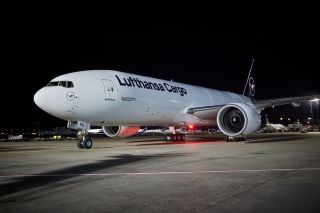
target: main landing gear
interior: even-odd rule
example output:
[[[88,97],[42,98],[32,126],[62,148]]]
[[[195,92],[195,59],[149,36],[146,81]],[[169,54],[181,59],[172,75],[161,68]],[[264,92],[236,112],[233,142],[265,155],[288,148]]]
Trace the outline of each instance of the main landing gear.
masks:
[[[173,126],[169,126],[169,129],[170,133],[166,134],[164,140],[167,142],[183,141],[187,140],[185,138],[185,134],[180,133],[176,133],[175,127]]]
[[[169,134],[165,135],[165,141],[169,141],[173,142],[178,141],[185,141],[185,135],[183,134],[177,133],[179,134]]]
[[[226,135],[224,135],[224,140],[227,142],[231,142],[232,141],[236,142],[241,141],[246,141],[246,136],[238,136],[234,137]]]
[[[80,139],[78,140],[77,144],[78,148],[82,149],[83,148],[87,149],[91,149],[91,148],[93,144],[92,140],[89,136],[88,132],[86,131],[79,131],[78,135]]]

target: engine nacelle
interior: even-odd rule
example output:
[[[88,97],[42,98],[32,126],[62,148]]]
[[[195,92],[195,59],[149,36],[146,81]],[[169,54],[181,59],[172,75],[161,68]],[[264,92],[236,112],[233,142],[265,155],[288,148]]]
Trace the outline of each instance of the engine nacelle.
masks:
[[[120,137],[120,138],[132,136],[138,133],[138,132],[140,128],[139,126],[102,126],[102,129],[105,134],[110,137]]]
[[[260,127],[261,123],[261,117],[259,113],[254,109],[247,104],[237,103],[232,103],[234,104],[229,104],[221,108],[218,113],[217,118],[217,123],[219,128],[225,135],[232,136],[246,135],[255,132]]]

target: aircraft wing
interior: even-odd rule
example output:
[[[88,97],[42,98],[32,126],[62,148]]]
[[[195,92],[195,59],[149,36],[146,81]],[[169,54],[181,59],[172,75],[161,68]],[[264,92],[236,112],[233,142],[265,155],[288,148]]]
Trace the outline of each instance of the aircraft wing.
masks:
[[[268,107],[270,107],[289,104],[295,104],[299,105],[301,102],[313,100],[320,97],[320,96],[316,95],[312,96],[305,96],[295,97],[279,98],[273,99],[257,100],[253,101],[251,105],[257,110],[260,111]],[[187,109],[187,112],[196,116],[200,119],[205,119],[203,120],[210,119],[214,119],[216,118],[219,111],[224,105],[214,105],[212,106],[196,107]]]
[[[273,99],[259,100],[253,101],[253,103],[256,109],[259,110],[263,110],[264,108],[276,106],[290,104],[297,104],[297,105],[302,102],[307,101],[313,100],[317,98],[319,98],[319,96],[315,95],[313,96],[307,96],[293,97],[283,98]]]

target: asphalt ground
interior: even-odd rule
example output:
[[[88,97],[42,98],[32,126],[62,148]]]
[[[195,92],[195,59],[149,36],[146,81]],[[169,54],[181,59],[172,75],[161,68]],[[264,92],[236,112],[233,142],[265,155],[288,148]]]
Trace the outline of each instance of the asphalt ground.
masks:
[[[93,148],[89,150],[77,149],[75,141],[50,141],[0,142],[0,212],[247,212],[320,212],[320,133],[300,133],[294,134],[282,133],[280,134],[260,134],[249,136],[247,142],[224,142],[221,136],[209,135],[198,135],[188,136],[186,142],[165,143],[160,136],[140,136],[122,139],[102,138],[94,139]]]

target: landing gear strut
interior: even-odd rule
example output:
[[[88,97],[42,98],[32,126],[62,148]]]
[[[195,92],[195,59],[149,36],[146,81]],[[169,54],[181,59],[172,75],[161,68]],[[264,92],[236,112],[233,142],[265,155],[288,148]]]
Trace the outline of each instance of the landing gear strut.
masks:
[[[80,139],[78,140],[77,144],[78,148],[82,149],[83,148],[87,149],[91,149],[93,143],[91,137],[90,139],[89,135],[87,131],[79,131],[79,133],[78,134]]]

